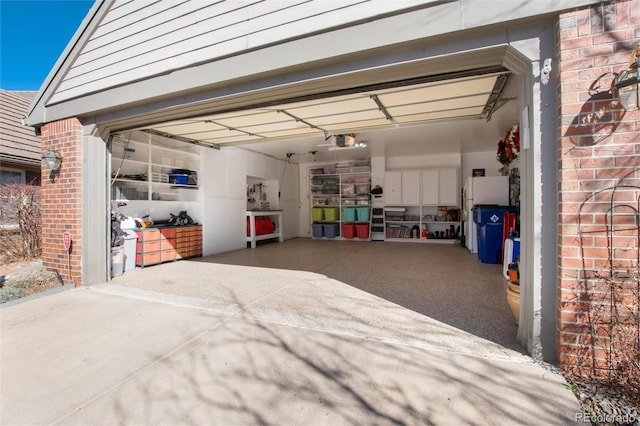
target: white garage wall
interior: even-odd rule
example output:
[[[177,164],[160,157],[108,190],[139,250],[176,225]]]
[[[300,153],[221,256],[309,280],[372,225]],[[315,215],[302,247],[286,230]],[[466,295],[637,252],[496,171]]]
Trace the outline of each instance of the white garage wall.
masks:
[[[220,150],[206,149],[203,156],[203,166],[200,176],[202,196],[201,201],[204,230],[203,254],[207,255],[246,248],[246,185],[248,176],[282,181],[279,208],[283,210],[284,234],[286,239],[296,237],[298,228],[297,193],[298,177],[296,168],[288,164],[285,170],[285,162],[262,154],[236,147],[227,147]],[[268,200],[275,206],[278,200]]]

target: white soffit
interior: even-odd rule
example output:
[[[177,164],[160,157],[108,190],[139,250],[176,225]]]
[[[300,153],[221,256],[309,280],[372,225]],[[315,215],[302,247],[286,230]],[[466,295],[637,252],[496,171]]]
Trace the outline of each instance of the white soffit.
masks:
[[[320,133],[331,133],[346,132],[396,124],[407,124],[437,120],[446,120],[472,118],[483,118],[483,110],[493,90],[497,79],[502,73],[489,74],[383,89],[319,99],[308,100],[267,107],[210,115],[153,126],[151,131],[217,145],[245,143]]]

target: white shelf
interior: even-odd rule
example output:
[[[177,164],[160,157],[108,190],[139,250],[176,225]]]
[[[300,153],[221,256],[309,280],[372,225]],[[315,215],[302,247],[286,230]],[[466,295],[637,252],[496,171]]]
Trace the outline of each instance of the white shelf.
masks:
[[[309,190],[311,202],[311,209],[316,208],[331,207],[338,208],[340,212],[338,221],[311,221],[316,224],[323,223],[336,223],[339,227],[338,235],[334,238],[320,237],[313,237],[313,239],[370,241],[371,231],[371,212],[368,221],[343,221],[343,208],[367,208],[371,209],[371,194],[367,193],[357,192],[357,184],[371,186],[371,174],[369,166],[354,166],[343,167],[347,170],[336,170],[336,173],[316,174],[309,174]],[[365,224],[369,225],[369,234],[367,238],[344,238],[342,235],[342,224],[362,225]],[[319,193],[323,188],[326,190],[336,188],[335,192],[329,194],[323,193]],[[332,204],[314,204],[320,200],[332,201]],[[357,201],[364,202],[368,204],[357,204]],[[355,171],[347,171],[351,169]]]
[[[440,244],[455,244],[460,240],[456,239],[435,238],[431,238],[424,239],[426,238],[385,238],[385,242],[400,242],[417,243]]]
[[[120,137],[114,137],[111,147],[112,156],[111,160],[112,174],[118,174],[112,185],[112,196],[119,199],[128,198],[132,200],[163,201],[193,201],[197,200],[197,194],[181,189],[199,190],[197,185],[176,184],[168,182],[168,175],[178,169],[188,170],[193,173],[189,176],[190,182],[195,183],[201,160],[200,154],[201,148],[195,145],[190,145],[185,142],[178,142],[157,136],[151,136],[143,132],[138,131],[130,133],[127,139]],[[164,174],[162,182],[150,178],[159,173]],[[144,176],[145,180],[130,179],[134,176]],[[132,193],[131,188],[136,188],[137,193]]]

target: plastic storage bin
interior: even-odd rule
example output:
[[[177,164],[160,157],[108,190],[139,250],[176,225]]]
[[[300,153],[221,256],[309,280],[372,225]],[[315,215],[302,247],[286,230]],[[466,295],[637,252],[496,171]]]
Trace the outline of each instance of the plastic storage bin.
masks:
[[[492,206],[477,206],[473,208],[473,221],[477,224],[478,240],[478,257],[482,263],[498,264],[502,263],[503,236],[503,229],[504,213],[517,211],[515,207]]]
[[[343,221],[346,222],[352,222],[356,221],[356,208],[354,207],[347,207],[343,208]]]
[[[357,194],[368,194],[370,191],[370,184],[368,183],[361,183],[355,185],[355,190]]]
[[[327,238],[334,238],[338,236],[339,232],[339,225],[337,224],[324,224],[323,226],[324,236]]]
[[[321,207],[313,207],[312,210],[312,220],[315,222],[319,222],[324,220],[324,209]]]
[[[324,232],[323,231],[324,227],[323,224],[312,224],[312,236],[315,238],[321,238],[324,236]]]
[[[361,239],[368,239],[369,237],[369,224],[358,224],[356,225],[355,225],[357,237]]]
[[[367,206],[368,207],[357,207],[357,220],[361,222],[368,222],[370,218],[370,213],[371,209]]]
[[[324,209],[323,207],[324,215],[324,220],[327,221],[338,221],[339,219],[339,211],[338,207],[325,207]]]
[[[345,238],[354,238],[356,234],[356,229],[355,225],[351,224],[343,224],[342,227],[342,236]]]
[[[169,174],[169,181],[171,184],[186,185],[189,183],[189,176],[185,174]]]

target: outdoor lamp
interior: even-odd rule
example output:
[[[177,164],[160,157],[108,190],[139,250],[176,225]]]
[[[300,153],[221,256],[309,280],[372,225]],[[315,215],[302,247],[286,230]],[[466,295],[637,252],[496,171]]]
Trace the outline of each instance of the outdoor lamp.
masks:
[[[50,171],[49,179],[53,183],[60,169],[62,157],[59,153],[54,152],[49,149],[42,154],[42,162]]]
[[[618,99],[626,111],[633,111],[639,109],[640,100],[639,99],[640,73],[640,43],[633,50],[628,70],[624,70],[617,75],[614,81],[614,85],[616,89]]]

